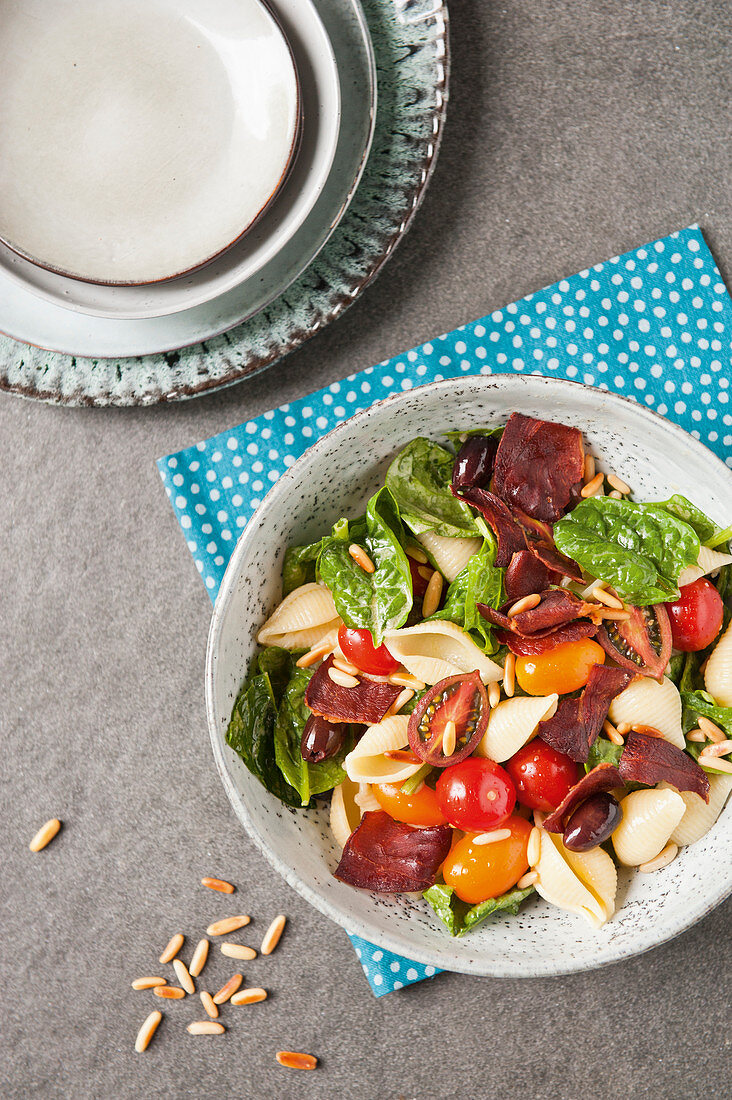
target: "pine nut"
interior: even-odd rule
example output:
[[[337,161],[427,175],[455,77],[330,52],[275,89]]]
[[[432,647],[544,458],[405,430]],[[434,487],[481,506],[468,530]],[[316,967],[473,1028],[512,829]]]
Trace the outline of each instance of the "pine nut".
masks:
[[[166,985],[167,983],[166,979],[162,977],[143,977],[134,980],[131,985],[134,990],[144,990]]]
[[[429,559],[424,551],[420,548],[411,543],[406,546],[406,552],[409,557],[413,559],[416,563],[424,565],[428,564]]]
[[[530,834],[527,850],[527,857],[530,865],[534,865],[539,862],[541,846],[541,836],[539,827],[534,826]]]
[[[529,871],[519,879],[516,885],[518,889],[525,889],[530,886],[535,884],[538,880],[539,876],[536,871]]]
[[[219,1010],[210,993],[206,991],[201,991],[199,994],[204,1009],[210,1018],[215,1019],[219,1017]]]
[[[199,976],[206,962],[210,945],[208,939],[201,939],[195,949],[190,963],[188,969],[189,974],[193,977]]]
[[[631,730],[631,724],[627,722],[622,722],[617,724],[617,732],[622,736],[626,736]]]
[[[537,593],[532,593],[518,600],[511,606],[507,612],[507,617],[512,618],[524,611],[532,609],[537,606],[541,601],[541,595]]]
[[[594,598],[599,602],[610,608],[620,610],[625,610],[623,602],[614,594],[604,588],[596,588],[593,592]]]
[[[580,493],[581,497],[585,499],[595,495],[601,488],[603,484],[604,476],[602,473],[597,473],[592,479],[583,486]]]
[[[249,915],[240,915],[222,919],[211,924],[206,930],[208,935],[217,936],[223,935],[236,930],[249,924],[251,919]]]
[[[596,465],[594,456],[588,453],[589,454],[585,454],[584,463],[583,480],[584,484],[591,482],[595,476],[596,472]]]
[[[611,499],[615,499],[617,500],[622,499],[622,494],[615,490],[613,490],[608,493],[608,497]]]
[[[657,728],[646,724],[634,723],[631,728],[634,732],[658,739],[664,739],[663,735]]]
[[[283,1067],[304,1070],[314,1070],[317,1065],[317,1058],[311,1055],[299,1052],[285,1051],[278,1051],[276,1054],[276,1059]]]
[[[372,560],[362,547],[354,543],[349,546],[348,550],[349,554],[352,558],[366,573],[371,574],[375,573],[375,566]]]
[[[181,999],[185,997],[185,990],[181,988],[173,986],[164,985],[153,987],[153,993],[157,996],[167,999]]]
[[[714,743],[704,748],[700,756],[716,758],[728,755],[732,750],[732,740],[728,739],[721,742]]]
[[[38,831],[29,843],[29,847],[32,852],[37,852],[43,850],[54,838],[58,833],[61,828],[61,821],[58,819],[49,819]]]
[[[196,1035],[216,1035],[224,1033],[226,1029],[223,1025],[213,1020],[208,1020],[196,1021],[189,1024],[186,1029],[189,1034]]]
[[[600,608],[598,613],[599,613],[602,619],[612,621],[627,621],[631,616],[631,612],[626,610],[617,610],[610,608]]]
[[[221,944],[220,949],[225,956],[232,958],[246,960],[250,960],[256,958],[257,952],[249,946],[236,944],[229,942]]]
[[[243,975],[239,973],[235,973],[221,988],[212,998],[215,1005],[220,1005],[226,1002],[240,987],[243,981]]]
[[[510,698],[514,696],[515,690],[515,676],[516,658],[514,654],[509,652],[506,657],[504,666],[503,689],[506,696]]]
[[[159,962],[164,963],[170,962],[178,953],[184,942],[184,936],[181,934],[176,934],[171,939],[159,957]]]
[[[261,947],[261,954],[266,956],[271,954],[278,944],[286,924],[286,919],[285,915],[279,914],[271,923],[264,936]]]
[[[155,1032],[163,1017],[161,1012],[156,1010],[150,1013],[143,1023],[138,1032],[135,1043],[135,1051],[141,1053],[146,1050]]]
[[[678,846],[674,843],[670,841],[664,848],[658,856],[651,860],[638,866],[638,871],[642,873],[649,873],[663,868],[670,864],[675,858],[678,852]]]
[[[315,663],[331,651],[332,647],[327,644],[322,643],[314,647],[300,657],[296,662],[296,667],[303,668],[309,667]]]
[[[706,756],[702,754],[697,761],[701,766],[713,768],[714,770],[732,774],[732,762],[724,758],[717,758]]]
[[[402,672],[396,672],[388,677],[388,681],[396,686],[412,688],[416,691],[422,691],[426,687],[425,683],[406,671]]]
[[[708,739],[716,743],[720,743],[726,739],[727,735],[723,732],[721,728],[708,718],[700,716],[698,720],[698,726],[706,735]]]
[[[187,968],[183,962],[178,958],[173,960],[172,964],[180,984],[188,994],[195,994],[195,985]]]
[[[509,838],[512,834],[510,829],[498,829],[474,836],[471,843],[480,846],[498,842]]]
[[[686,735],[686,739],[693,742],[697,742],[702,743],[706,741],[707,737],[701,729],[697,728],[692,730]]]
[[[221,879],[206,877],[201,880],[201,885],[215,891],[231,894],[235,891],[235,886]]]
[[[623,738],[615,727],[610,721],[606,719],[603,724],[603,730],[611,743],[617,746],[623,746],[624,742]]]
[[[422,617],[427,618],[433,614],[438,610],[443,586],[443,577],[436,569],[432,574],[427,586],[424,596],[422,606]]]
[[[434,572],[432,568],[427,565],[420,565],[417,571],[419,576],[425,581],[429,582]]]
[[[448,720],[445,724],[442,739],[442,752],[445,757],[450,756],[454,753],[456,745],[456,723],[452,720]]]
[[[328,675],[332,682],[345,688],[352,688],[358,686],[359,680],[355,677],[338,670],[335,666],[328,667]]]
[[[231,1005],[243,1005],[261,1002],[267,998],[267,992],[263,988],[257,987],[247,989],[243,990],[233,995],[231,1001]]]
[[[339,656],[334,658],[333,666],[348,675],[352,676],[356,675],[359,671],[358,667],[350,662],[345,657]]]
[[[631,487],[614,474],[611,473],[607,475],[607,480],[613,489],[622,495],[627,495],[631,493]]]
[[[500,700],[500,683],[493,681],[488,686],[488,694],[489,704],[491,708],[495,708],[498,704]]]
[[[413,690],[404,688],[386,713],[385,717],[394,716],[412,699],[415,694]]]

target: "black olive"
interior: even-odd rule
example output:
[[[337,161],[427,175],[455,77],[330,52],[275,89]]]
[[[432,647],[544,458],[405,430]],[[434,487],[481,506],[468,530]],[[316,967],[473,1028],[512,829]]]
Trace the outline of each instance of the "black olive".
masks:
[[[608,839],[622,819],[622,809],[616,799],[608,792],[599,792],[591,796],[576,809],[567,823],[563,837],[564,844],[570,851],[583,852],[596,847]]]
[[[309,717],[304,728],[301,740],[301,753],[303,760],[309,763],[318,763],[335,755],[343,745],[346,734],[346,724],[338,722],[334,723],[329,722],[324,718],[313,714]]]
[[[495,438],[480,435],[476,435],[469,438],[462,446],[458,453],[454,464],[452,480],[453,489],[472,487],[487,488],[492,475],[495,456],[498,444]]]

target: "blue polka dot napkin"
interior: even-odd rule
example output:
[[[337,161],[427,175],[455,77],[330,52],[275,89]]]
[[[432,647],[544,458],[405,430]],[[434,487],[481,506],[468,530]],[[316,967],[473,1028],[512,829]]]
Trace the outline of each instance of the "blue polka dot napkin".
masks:
[[[316,439],[352,414],[395,391],[463,374],[532,373],[577,380],[629,396],[681,425],[732,467],[732,412],[729,393],[732,376],[732,302],[698,226],[693,226],[585,270],[407,352],[157,462],[160,473],[196,566],[213,601],[238,535],[272,484]],[[404,959],[352,935],[352,941],[373,992],[378,996],[438,973],[437,969]]]

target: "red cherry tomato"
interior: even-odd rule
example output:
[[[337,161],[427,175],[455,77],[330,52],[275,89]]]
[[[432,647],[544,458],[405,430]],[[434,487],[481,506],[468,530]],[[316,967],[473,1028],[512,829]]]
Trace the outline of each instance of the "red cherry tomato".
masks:
[[[444,769],[436,784],[437,803],[446,820],[458,829],[474,832],[492,830],[501,826],[515,808],[516,792],[512,781],[507,773],[499,764],[483,758],[470,757],[462,762]]]
[[[537,738],[522,748],[506,763],[505,767],[515,786],[519,803],[532,809],[547,813],[556,809],[574,784],[581,778],[580,767],[570,758]]]
[[[345,657],[363,672],[375,675],[388,675],[400,668],[400,663],[395,660],[384,644],[376,648],[369,630],[365,628],[349,628],[344,625],[340,627],[338,634],[339,645]]]
[[[465,836],[454,845],[443,864],[442,871],[445,883],[453,888],[459,898],[472,905],[500,895],[513,887],[528,869],[528,842],[532,829],[532,823],[517,815],[513,815],[500,826],[509,830],[511,834],[507,839],[479,845],[474,843],[474,836],[469,834]]]
[[[446,824],[446,820],[438,805],[435,791],[423,783],[419,790],[411,794],[406,794],[401,791],[402,783],[372,784],[372,791],[383,810],[396,820],[412,825],[426,827]]]
[[[692,583],[681,587],[679,600],[665,604],[670,620],[674,647],[685,652],[702,650],[711,643],[720,631],[723,620],[723,601],[715,586],[705,578],[700,578]]]
[[[594,665],[604,663],[605,653],[601,646],[592,640],[587,638],[561,643],[539,654],[530,656],[519,656],[516,661],[516,679],[523,690],[530,695],[564,694],[574,691],[584,686]]]

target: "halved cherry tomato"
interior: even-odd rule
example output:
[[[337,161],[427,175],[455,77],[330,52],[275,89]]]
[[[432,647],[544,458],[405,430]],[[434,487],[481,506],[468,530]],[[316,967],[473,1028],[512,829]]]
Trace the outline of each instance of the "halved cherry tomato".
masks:
[[[394,819],[409,824],[422,827],[446,824],[446,819],[439,808],[435,791],[424,783],[412,794],[402,793],[402,783],[372,784],[372,791],[382,809]]]
[[[434,766],[444,768],[460,762],[470,754],[483,736],[488,724],[489,708],[487,695],[479,673],[475,672],[446,677],[429,689],[418,702],[410,716],[408,727],[409,745],[421,760]],[[444,751],[443,738],[448,721],[453,721],[455,729],[455,740],[452,750]]]
[[[554,811],[571,788],[581,777],[580,768],[571,758],[537,738],[524,746],[504,765],[514,784],[519,802],[525,806],[546,813]]]
[[[664,604],[651,605],[640,607],[626,603],[626,610],[630,612],[629,619],[616,621],[606,619],[597,632],[596,639],[613,661],[623,668],[661,680],[671,655],[672,639],[669,615]]]
[[[362,671],[375,675],[388,675],[400,668],[400,663],[395,660],[384,644],[376,648],[369,630],[365,628],[350,628],[342,625],[338,633],[338,642],[345,657]]]
[[[540,654],[518,657],[516,661],[516,679],[523,690],[530,695],[541,696],[554,693],[561,694],[572,692],[584,686],[594,665],[604,663],[605,655],[603,648],[591,639],[584,638],[579,640],[562,643]]]
[[[706,648],[714,639],[721,629],[723,620],[723,601],[716,587],[707,578],[700,578],[692,583],[681,587],[679,599],[665,604],[670,618],[673,643],[675,648],[685,652],[696,651]]]
[[[513,782],[508,774],[499,764],[487,759],[476,757],[469,758],[444,770],[437,781],[436,788],[437,803],[446,820],[455,827],[464,831],[486,831],[501,827],[503,822],[513,813],[516,801],[516,792]]]
[[[513,887],[528,869],[527,847],[533,824],[518,815],[513,815],[500,827],[511,830],[511,836],[506,839],[478,845],[474,843],[475,835],[467,834],[453,846],[441,868],[446,885],[452,887],[459,898],[469,904],[476,904],[504,893]]]

